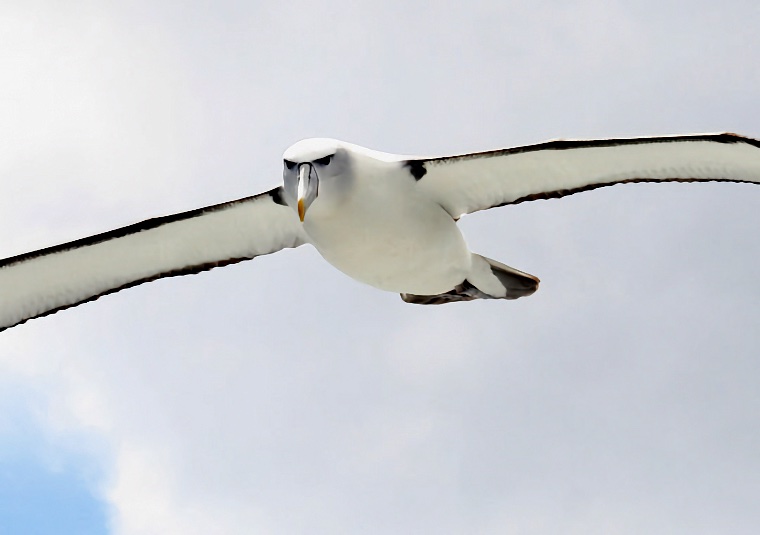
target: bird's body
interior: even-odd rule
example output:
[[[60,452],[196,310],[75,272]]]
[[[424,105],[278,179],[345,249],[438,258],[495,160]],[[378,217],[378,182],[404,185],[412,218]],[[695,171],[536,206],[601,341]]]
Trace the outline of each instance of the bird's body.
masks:
[[[465,279],[471,264],[470,253],[455,220],[439,205],[420,193],[415,180],[399,161],[381,161],[361,153],[356,153],[354,165],[358,164],[364,171],[359,180],[353,181],[351,193],[338,207],[315,202],[306,214],[303,224],[308,240],[330,264],[349,276],[379,289],[393,292],[431,295],[448,291]]]
[[[448,157],[423,158],[388,154],[329,139],[315,139],[298,142],[284,153],[283,185],[255,196],[179,214],[148,220],[123,228],[0,261],[0,330],[158,278],[196,273],[310,242],[330,264],[355,279],[385,291],[400,292],[404,301],[421,304],[437,304],[487,298],[515,299],[536,292],[538,278],[469,251],[456,223],[461,215],[494,207],[558,197],[620,183],[677,181],[681,182],[710,181],[760,183],[760,141],[732,134],[702,134],[698,135],[621,139],[563,141]]]

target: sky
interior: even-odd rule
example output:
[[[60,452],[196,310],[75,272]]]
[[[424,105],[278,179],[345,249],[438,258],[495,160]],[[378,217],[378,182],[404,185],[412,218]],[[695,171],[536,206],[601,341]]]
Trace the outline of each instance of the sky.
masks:
[[[414,306],[345,277],[306,246],[195,276],[159,280],[0,333],[0,533],[225,534],[413,534],[751,534],[760,522],[760,369],[759,188],[740,184],[636,184],[472,214],[459,221],[472,250],[541,277],[541,289],[526,300],[469,302],[438,307]],[[10,0],[0,8],[0,257],[6,257],[158,216],[259,193],[280,183],[282,151],[306,136],[334,137],[387,152],[441,155],[535,143],[549,139],[730,131],[760,138],[760,5],[755,1],[656,1],[416,2],[55,2]]]

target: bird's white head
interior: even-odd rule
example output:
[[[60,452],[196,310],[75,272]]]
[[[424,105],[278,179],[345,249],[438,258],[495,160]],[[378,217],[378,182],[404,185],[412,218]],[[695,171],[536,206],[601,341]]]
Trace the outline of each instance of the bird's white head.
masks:
[[[288,148],[283,155],[284,164],[283,171],[283,176],[285,199],[288,204],[297,211],[299,218],[303,223],[307,211],[318,196],[321,182],[323,187],[331,190],[339,188],[338,178],[348,176],[347,171],[350,164],[349,154],[342,142],[333,139],[321,138],[314,138],[300,141]]]

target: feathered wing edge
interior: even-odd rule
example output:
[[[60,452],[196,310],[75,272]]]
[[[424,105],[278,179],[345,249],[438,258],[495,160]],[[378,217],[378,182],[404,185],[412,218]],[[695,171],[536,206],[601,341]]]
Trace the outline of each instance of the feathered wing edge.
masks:
[[[172,215],[150,219],[131,225],[71,242],[0,260],[0,331],[39,317],[45,316],[134,286],[162,278],[198,273],[300,245],[305,242],[302,229],[295,212],[284,204],[281,187],[254,196]]]
[[[541,199],[559,198],[567,195],[622,183],[719,181],[760,183],[760,141],[735,134],[711,134],[592,140],[558,140],[526,146],[447,157],[412,159],[404,162],[422,189],[455,217],[480,210]]]

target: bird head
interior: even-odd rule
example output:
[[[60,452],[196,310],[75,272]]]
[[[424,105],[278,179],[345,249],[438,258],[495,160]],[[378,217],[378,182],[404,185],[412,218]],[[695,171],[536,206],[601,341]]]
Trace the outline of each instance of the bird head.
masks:
[[[348,164],[348,154],[338,141],[330,139],[317,138],[300,141],[286,150],[283,156],[283,178],[286,203],[297,211],[299,218],[303,222],[309,208],[319,195],[320,183],[330,188],[336,177],[343,175]]]

